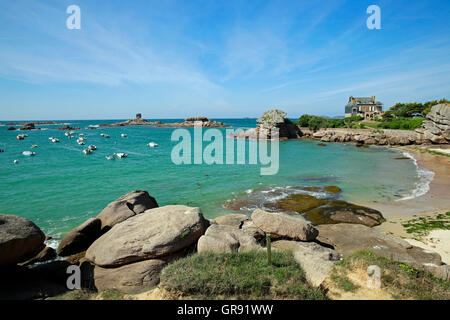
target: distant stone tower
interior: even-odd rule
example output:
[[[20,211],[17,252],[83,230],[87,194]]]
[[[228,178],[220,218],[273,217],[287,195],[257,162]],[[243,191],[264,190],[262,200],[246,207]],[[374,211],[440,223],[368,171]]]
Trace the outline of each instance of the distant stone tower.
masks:
[[[136,115],[136,119],[141,119],[142,117],[141,113],[137,113]]]

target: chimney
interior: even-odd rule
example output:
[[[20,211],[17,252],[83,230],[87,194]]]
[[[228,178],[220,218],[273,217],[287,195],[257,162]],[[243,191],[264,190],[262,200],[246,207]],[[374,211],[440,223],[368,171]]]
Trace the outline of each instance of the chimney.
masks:
[[[375,97],[376,96],[372,96],[372,102],[375,103],[376,102]]]

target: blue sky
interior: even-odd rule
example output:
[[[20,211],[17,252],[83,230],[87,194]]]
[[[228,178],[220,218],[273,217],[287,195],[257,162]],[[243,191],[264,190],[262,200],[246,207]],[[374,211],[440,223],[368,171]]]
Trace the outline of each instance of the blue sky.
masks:
[[[141,111],[145,118],[179,118],[196,115],[204,115],[214,118],[258,117],[267,109],[276,107],[285,110],[292,119],[304,113],[332,116],[342,115],[349,96],[375,96],[388,107],[397,102],[426,101],[450,96],[450,4],[448,0],[396,1],[294,0],[272,1],[194,0],[172,1],[135,0],[129,1],[41,0],[2,0],[0,4],[0,120],[41,119],[126,119]],[[81,30],[66,29],[66,7],[76,3],[81,9]],[[367,7],[376,3],[381,9],[381,30],[370,30],[366,27]]]

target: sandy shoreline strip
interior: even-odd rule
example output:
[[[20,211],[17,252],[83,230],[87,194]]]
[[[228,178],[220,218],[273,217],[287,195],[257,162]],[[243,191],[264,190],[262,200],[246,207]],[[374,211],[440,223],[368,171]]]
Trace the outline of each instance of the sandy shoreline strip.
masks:
[[[419,239],[414,239],[417,235],[407,233],[402,224],[419,217],[435,216],[439,214],[444,214],[450,211],[450,157],[442,156],[419,151],[415,148],[407,147],[401,147],[400,150],[405,151],[412,155],[416,160],[419,168],[428,170],[434,172],[434,176],[429,185],[429,191],[421,196],[411,199],[381,203],[370,202],[362,204],[375,209],[381,211],[387,221],[374,228],[382,232],[403,238],[411,244],[440,254],[444,263],[450,264],[450,230],[433,230],[426,236]],[[397,160],[400,161],[414,161],[412,160]]]
[[[434,177],[429,186],[429,191],[423,195],[410,199],[382,203],[372,202],[358,203],[373,208],[382,212],[383,216],[388,219],[394,216],[408,216],[412,217],[414,215],[447,210],[450,211],[450,157],[443,156],[420,152],[415,149],[406,147],[398,149],[405,151],[412,155],[416,160],[419,167],[434,172]],[[412,160],[396,160],[399,161],[414,161]]]

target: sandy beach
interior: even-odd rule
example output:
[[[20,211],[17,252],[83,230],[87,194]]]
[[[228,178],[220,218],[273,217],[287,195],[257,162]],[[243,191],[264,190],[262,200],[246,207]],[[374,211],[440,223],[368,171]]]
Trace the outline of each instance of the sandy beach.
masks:
[[[359,203],[365,205],[380,211],[388,221],[395,216],[409,216],[447,210],[450,211],[450,157],[431,154],[418,151],[417,148],[407,147],[400,147],[399,149],[406,151],[415,158],[419,167],[434,172],[434,177],[429,186],[429,191],[421,196],[411,199],[381,203],[369,202],[371,203]],[[397,160],[400,161],[413,161],[411,160]]]
[[[419,237],[415,234],[407,233],[402,224],[414,219],[422,217],[433,217],[450,211],[450,157],[449,157],[422,152],[416,148],[412,147],[401,147],[400,149],[406,151],[415,158],[419,167],[434,172],[434,177],[429,186],[430,188],[426,194],[412,199],[382,203],[365,203],[363,204],[382,212],[387,221],[379,226],[374,227],[382,232],[395,235],[404,239],[413,245],[421,247],[428,250],[434,251],[440,254],[444,263],[450,264],[450,230],[431,230],[427,236]],[[449,149],[440,149],[439,152],[446,153]]]

